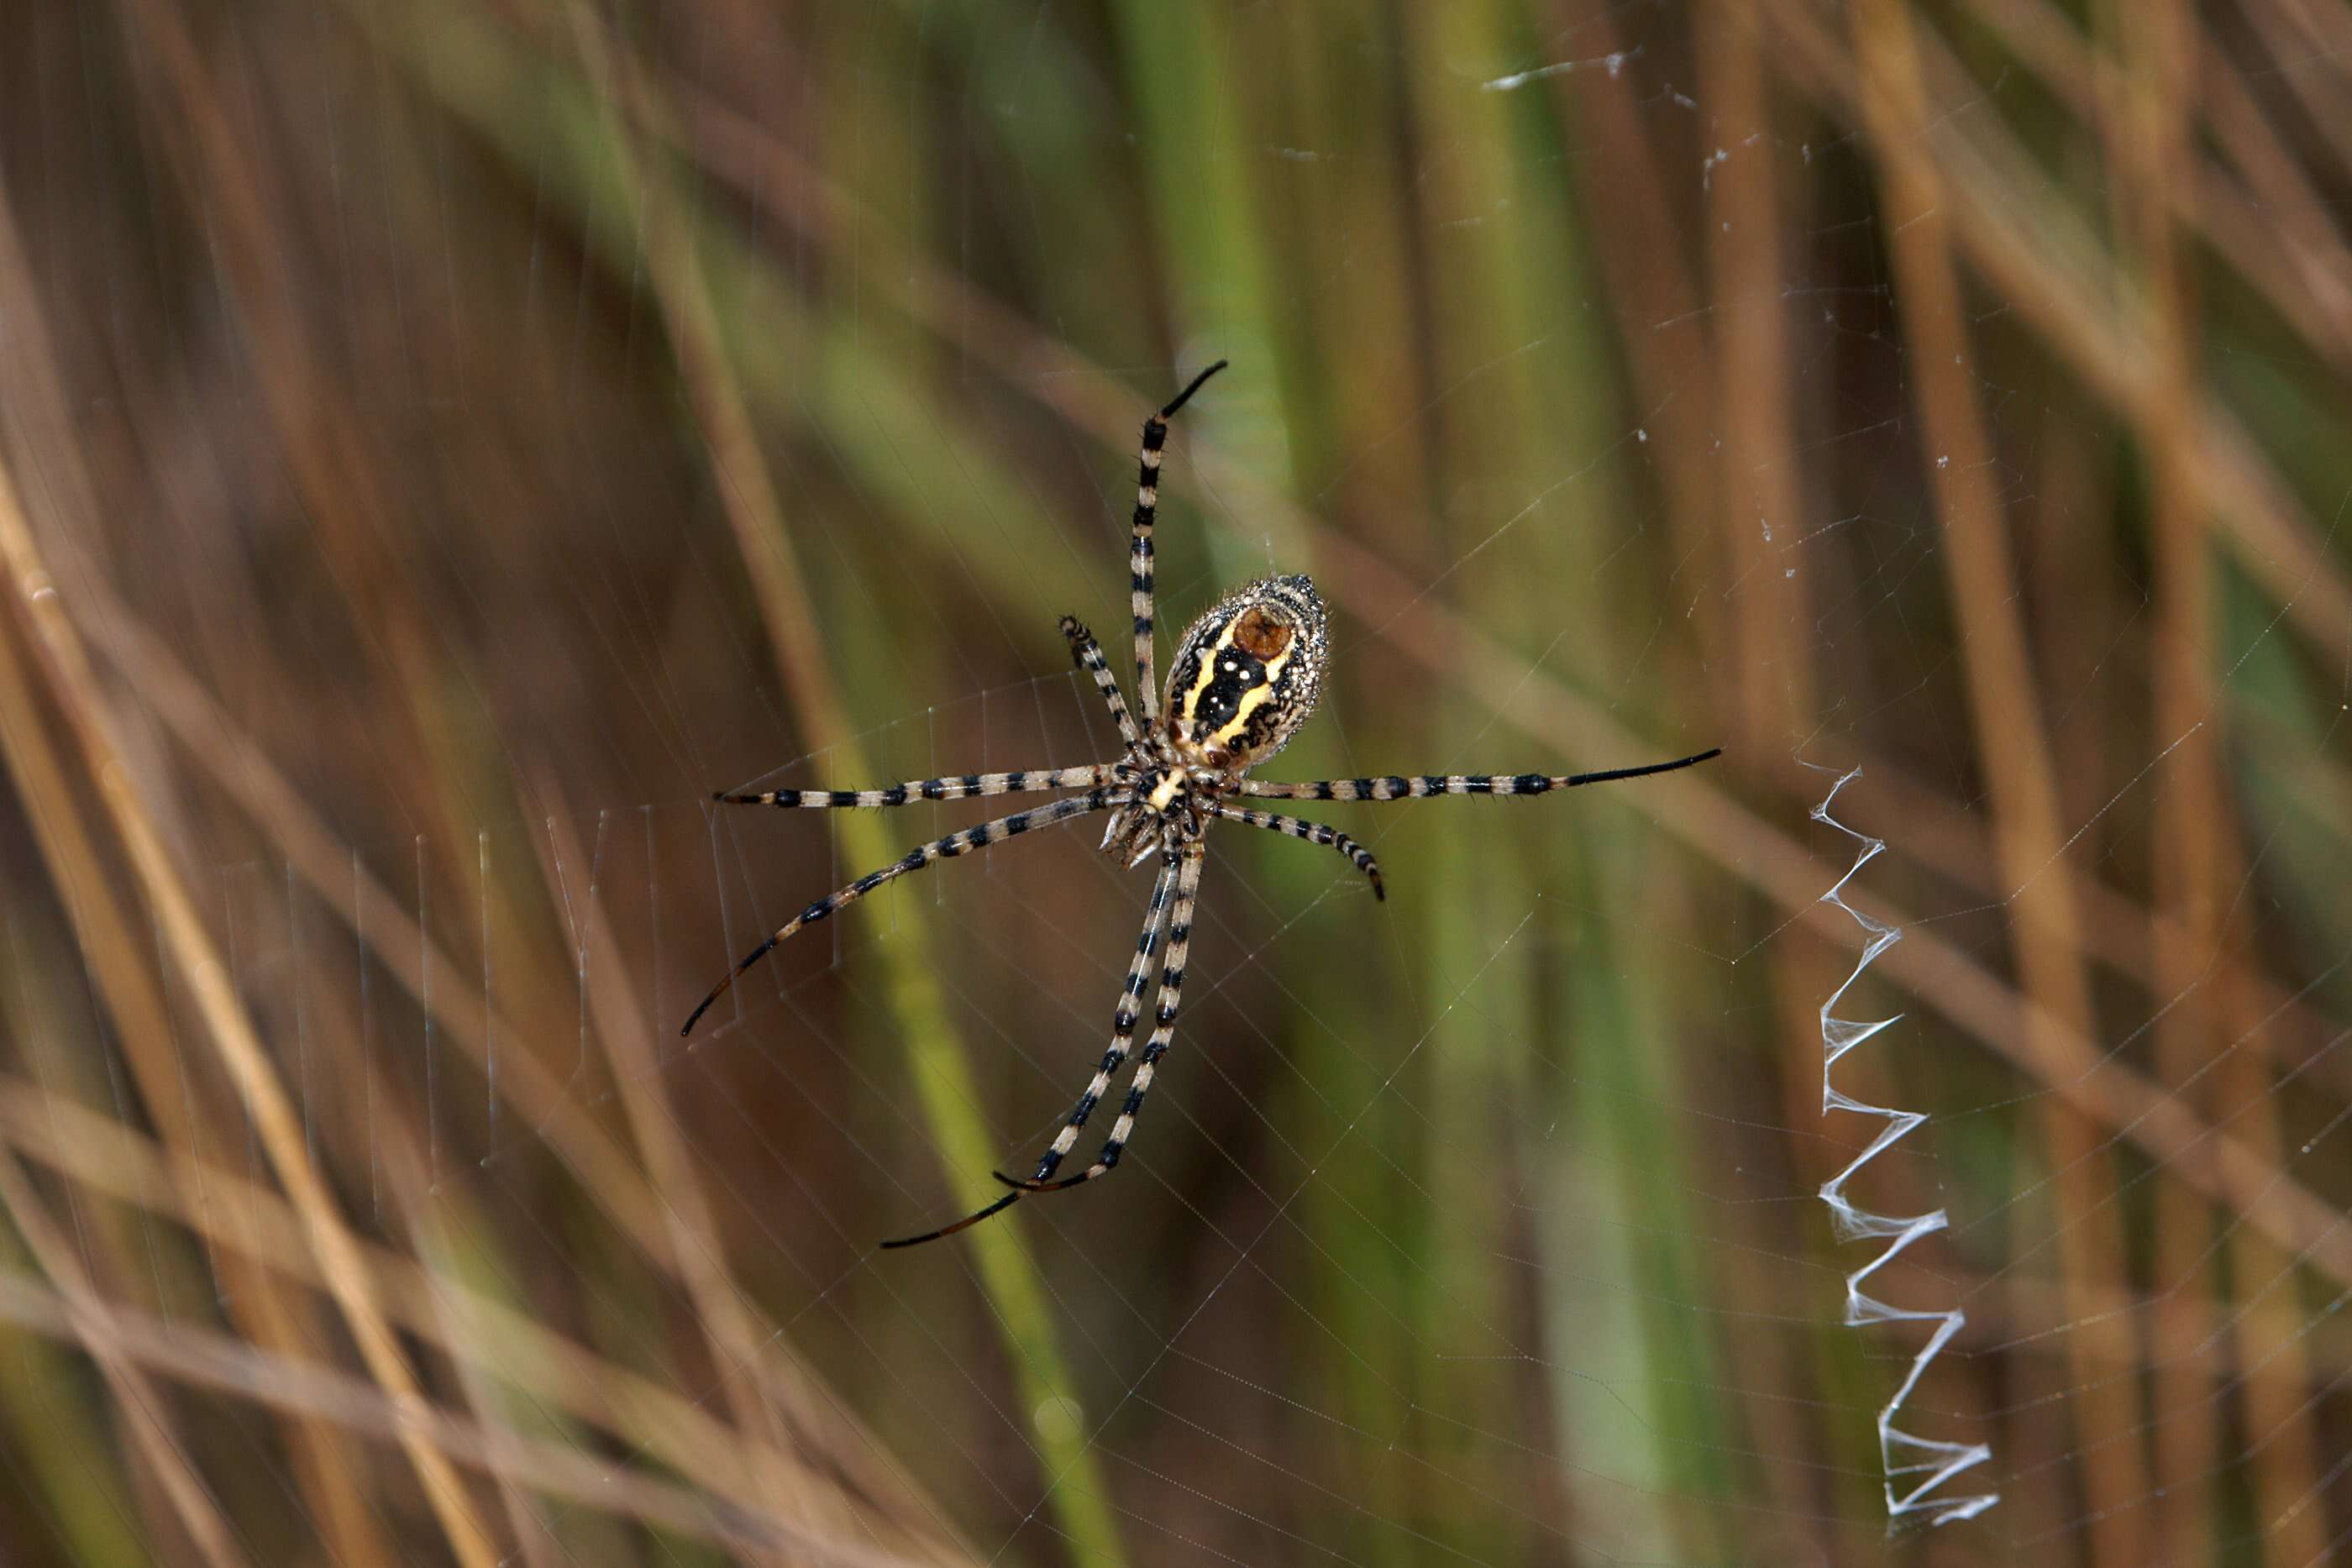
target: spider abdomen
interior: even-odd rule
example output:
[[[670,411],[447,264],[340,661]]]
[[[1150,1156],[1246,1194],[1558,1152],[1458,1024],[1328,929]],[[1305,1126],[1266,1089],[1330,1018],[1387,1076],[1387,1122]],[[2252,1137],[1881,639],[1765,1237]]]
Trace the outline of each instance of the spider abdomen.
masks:
[[[1204,613],[1182,636],[1171,664],[1165,708],[1169,741],[1184,763],[1222,770],[1241,770],[1275,755],[1312,712],[1328,650],[1326,612],[1309,580],[1302,575],[1267,579],[1249,584]]]

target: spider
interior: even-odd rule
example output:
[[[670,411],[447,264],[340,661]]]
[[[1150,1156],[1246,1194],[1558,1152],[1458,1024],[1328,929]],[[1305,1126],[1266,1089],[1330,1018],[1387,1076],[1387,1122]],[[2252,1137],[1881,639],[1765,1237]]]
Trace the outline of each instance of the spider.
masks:
[[[1119,1162],[1175,1029],[1210,822],[1226,820],[1334,848],[1367,877],[1377,898],[1386,895],[1374,856],[1332,826],[1243,804],[1235,800],[1393,800],[1441,795],[1518,796],[1677,770],[1718,756],[1720,747],[1667,762],[1575,775],[1456,775],[1273,782],[1245,776],[1281,749],[1315,707],[1329,650],[1326,610],[1306,575],[1275,576],[1243,587],[1203,613],[1179,640],[1163,700],[1155,686],[1153,536],[1159,476],[1169,422],[1227,361],[1218,360],[1143,425],[1131,539],[1131,607],[1139,720],[1091,632],[1072,616],[1059,622],[1076,664],[1092,676],[1125,745],[1119,759],[1085,766],[934,778],[863,790],[781,790],[714,796],[721,803],[799,808],[891,808],[913,802],[1049,790],[1083,791],[944,836],[813,903],[745,956],[687,1018],[682,1035],[749,969],[782,942],[898,877],[1014,836],[1096,812],[1110,813],[1100,849],[1132,867],[1156,856],[1160,863],[1146,917],[1113,1014],[1110,1042],[1085,1090],[1025,1181],[992,1172],[1010,1190],[966,1217],[929,1231],[881,1243],[894,1249],[941,1239],[992,1217],[1027,1195],[1061,1191],[1108,1176]],[[1074,1176],[1055,1176],[1131,1052],[1155,959],[1160,965],[1151,1029],[1110,1132],[1093,1162]]]

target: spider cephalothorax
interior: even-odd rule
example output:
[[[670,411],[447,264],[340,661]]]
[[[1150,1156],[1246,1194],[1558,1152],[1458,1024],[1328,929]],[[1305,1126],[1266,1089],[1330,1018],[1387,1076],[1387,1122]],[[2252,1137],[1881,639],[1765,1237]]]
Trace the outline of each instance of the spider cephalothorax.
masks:
[[[1180,639],[1161,707],[1162,718],[1141,732],[1127,760],[1128,801],[1115,809],[1101,848],[1129,864],[1200,837],[1218,800],[1240,788],[1245,770],[1276,753],[1314,709],[1328,650],[1328,616],[1310,580],[1299,574],[1253,582],[1204,612]],[[1065,635],[1086,636],[1085,629],[1066,617]]]
[[[1095,681],[1125,746],[1118,761],[1076,767],[936,778],[865,790],[782,790],[718,796],[721,801],[788,807],[882,807],[1028,791],[1082,791],[938,839],[814,903],[749,954],[687,1019],[684,1034],[744,971],[779,943],[895,878],[1031,830],[1101,810],[1112,813],[1102,849],[1134,864],[1157,854],[1161,865],[1114,1016],[1110,1044],[1078,1101],[1025,1181],[999,1176],[1012,1191],[952,1225],[883,1245],[903,1246],[946,1237],[1006,1207],[1025,1194],[1060,1190],[1106,1175],[1118,1164],[1175,1028],[1209,824],[1221,820],[1271,830],[1338,850],[1383,894],[1380,872],[1370,853],[1329,825],[1244,806],[1228,797],[1382,801],[1448,794],[1512,796],[1669,771],[1713,758],[1714,750],[1668,762],[1580,775],[1452,775],[1272,782],[1246,778],[1247,770],[1275,755],[1314,709],[1328,654],[1325,608],[1306,576],[1277,576],[1250,584],[1211,608],[1180,639],[1163,701],[1154,681],[1153,528],[1166,423],[1217,370],[1218,361],[1144,425],[1129,560],[1139,715],[1132,712],[1097,641],[1074,617],[1060,622],[1076,662]],[[1129,1056],[1154,963],[1160,975],[1153,1024],[1110,1132],[1096,1159],[1075,1176],[1054,1176]]]

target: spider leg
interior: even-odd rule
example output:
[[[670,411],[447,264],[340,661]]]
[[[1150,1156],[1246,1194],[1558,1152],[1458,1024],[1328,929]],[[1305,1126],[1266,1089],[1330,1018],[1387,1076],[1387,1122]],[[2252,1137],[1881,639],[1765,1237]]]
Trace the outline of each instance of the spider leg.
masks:
[[[1445,795],[1533,795],[1572,787],[1644,777],[1685,768],[1720,755],[1720,747],[1683,758],[1636,767],[1564,776],[1536,774],[1507,775],[1394,776],[1331,780],[1281,782],[1247,779],[1241,782],[1237,792],[1251,797],[1329,800],[1389,800]]]
[[[1197,840],[1182,851],[1177,873],[1174,907],[1169,924],[1167,954],[1158,994],[1154,1029],[1139,1061],[1119,1115],[1095,1161],[1078,1174],[1050,1182],[1044,1177],[1052,1166],[1042,1162],[1039,1175],[1025,1182],[1008,1182],[1017,1193],[1061,1191],[1107,1176],[1119,1160],[1156,1074],[1157,1065],[1172,1043],[1188,954],[1191,930],[1205,851],[1204,842]]]
[[[1132,518],[1131,576],[1131,606],[1139,706],[1144,727],[1148,729],[1158,719],[1158,695],[1154,666],[1154,629],[1155,600],[1152,532],[1156,522],[1157,486],[1168,423],[1208,379],[1228,365],[1221,359],[1196,376],[1171,402],[1143,423],[1137,498]]]
[[[1218,818],[1281,832],[1313,843],[1333,847],[1369,878],[1377,899],[1385,900],[1384,887],[1376,859],[1352,839],[1329,825],[1286,815],[1254,810],[1217,800],[1209,809]]]
[[[722,803],[795,808],[891,808],[919,800],[932,801],[1108,785],[1114,781],[1114,768],[1108,764],[1080,767],[938,777],[865,790],[781,789],[750,793],[716,792],[712,799]]]
[[[1139,732],[1123,695],[1099,646],[1090,631],[1075,617],[1065,615],[1060,622],[1060,631],[1069,642],[1075,661],[1091,674],[1097,686],[1127,747],[1133,748],[1139,744]]]
[[[1098,786],[1083,796],[1073,797],[991,821],[921,845],[890,865],[868,873],[811,904],[747,955],[695,1009],[680,1030],[681,1036],[689,1034],[702,1015],[747,971],[776,946],[805,926],[826,918],[885,883],[940,860],[954,857],[1032,830],[1108,808],[1125,793]]]
[[[949,1237],[977,1224],[1017,1202],[1023,1194],[1015,1189],[958,1220],[930,1231],[907,1237],[885,1240],[879,1244],[883,1249],[895,1249],[919,1245]]]
[[[1090,1082],[1036,1166],[1032,1181],[1024,1184],[999,1175],[996,1178],[1015,1189],[963,1218],[932,1232],[883,1242],[882,1247],[893,1249],[923,1243],[952,1234],[1012,1205],[1027,1190],[1040,1190],[1076,1142],[1085,1124],[1109,1088],[1110,1081],[1130,1052],[1143,992],[1168,920],[1171,892],[1180,876],[1175,856],[1171,854],[1154,883],[1149,911],[1116,1008],[1111,1042]]]

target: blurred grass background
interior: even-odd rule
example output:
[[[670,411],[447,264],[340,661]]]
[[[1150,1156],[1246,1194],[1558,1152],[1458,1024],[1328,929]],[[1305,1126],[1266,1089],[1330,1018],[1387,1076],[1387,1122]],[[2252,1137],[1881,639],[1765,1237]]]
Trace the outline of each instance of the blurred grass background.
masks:
[[[2346,954],[2352,601],[2342,536],[2352,346],[2352,14],[2331,0],[1223,6],[124,0],[0,12],[0,739],[8,767],[0,1193],[0,1559],[12,1563],[1977,1563],[2317,1564],[2352,1531]],[[1707,769],[1556,800],[1330,809],[1381,854],[1394,897],[1377,907],[1326,852],[1217,834],[1178,1049],[1121,1178],[908,1255],[872,1244],[956,1214],[1044,1140],[1095,1059],[1145,892],[1071,833],[940,870],[797,942],[687,1047],[675,1024],[730,957],[813,895],[972,815],[711,813],[713,787],[846,784],[1105,757],[1112,738],[1053,632],[1062,612],[1121,625],[1127,492],[1140,416],[1213,357],[1235,361],[1177,424],[1160,533],[1163,627],[1266,567],[1312,571],[1338,617],[1323,714],[1268,774],[1606,768],[1726,746]],[[1843,1327],[1843,1276],[1868,1262],[1812,1196],[1879,1128],[1821,1112],[1822,1002],[1854,966],[1859,928],[1820,899],[1855,850],[1806,813],[1853,766],[1838,817],[1889,842],[1846,896],[1905,929],[1843,1011],[1905,1019],[1838,1064],[1842,1091],[1934,1119],[1855,1179],[1871,1207],[1954,1221],[1870,1281],[1875,1295],[1969,1316],[1901,1424],[1994,1454],[1947,1490],[2002,1494],[1979,1521],[1889,1537],[1874,1420],[1927,1326]]]

